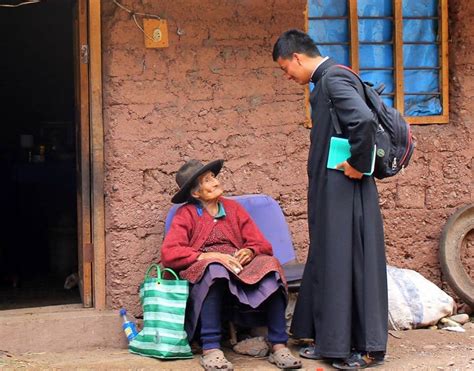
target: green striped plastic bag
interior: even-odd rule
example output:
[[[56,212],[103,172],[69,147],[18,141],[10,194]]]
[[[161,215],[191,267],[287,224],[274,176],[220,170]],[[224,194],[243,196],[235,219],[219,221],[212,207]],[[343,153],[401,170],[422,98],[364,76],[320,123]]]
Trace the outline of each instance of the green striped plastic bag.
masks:
[[[189,288],[188,281],[179,279],[177,275],[173,270],[166,268],[162,271],[157,264],[152,264],[146,272],[144,281],[140,286],[140,300],[143,308],[144,326],[137,336],[129,343],[129,351],[136,354],[163,359],[184,359],[193,357],[184,327],[186,304],[189,292]],[[176,279],[163,279],[161,274],[167,271]],[[150,275],[154,267],[156,270],[156,277]]]

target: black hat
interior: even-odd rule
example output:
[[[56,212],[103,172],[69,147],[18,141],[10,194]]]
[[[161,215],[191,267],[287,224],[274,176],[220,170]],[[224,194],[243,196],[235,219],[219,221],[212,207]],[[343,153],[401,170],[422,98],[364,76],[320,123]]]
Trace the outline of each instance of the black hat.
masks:
[[[209,163],[205,165],[201,162],[197,160],[193,159],[185,163],[178,171],[176,175],[176,181],[180,189],[173,197],[171,201],[176,204],[185,202],[189,199],[189,194],[194,183],[197,178],[208,171],[210,171],[216,175],[219,173],[223,165],[224,161],[223,159],[216,160]]]

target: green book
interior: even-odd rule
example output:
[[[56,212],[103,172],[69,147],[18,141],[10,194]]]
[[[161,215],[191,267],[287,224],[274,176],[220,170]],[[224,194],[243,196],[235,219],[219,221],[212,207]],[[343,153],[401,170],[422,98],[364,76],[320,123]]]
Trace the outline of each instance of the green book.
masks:
[[[329,152],[328,157],[327,168],[332,169],[338,170],[342,171],[342,169],[336,169],[336,166],[351,157],[350,146],[348,139],[336,137],[331,137]],[[370,171],[363,174],[370,176],[374,171],[376,151],[375,145],[372,156],[372,162]]]

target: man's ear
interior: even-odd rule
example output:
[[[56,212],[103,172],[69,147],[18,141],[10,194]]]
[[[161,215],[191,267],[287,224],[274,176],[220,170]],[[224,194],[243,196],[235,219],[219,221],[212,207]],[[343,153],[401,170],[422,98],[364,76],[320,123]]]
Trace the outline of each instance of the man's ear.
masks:
[[[300,66],[302,65],[302,54],[298,53],[293,53],[293,57]]]
[[[199,196],[200,196],[199,192],[193,191],[195,192],[191,192],[190,195],[194,198],[199,200]]]

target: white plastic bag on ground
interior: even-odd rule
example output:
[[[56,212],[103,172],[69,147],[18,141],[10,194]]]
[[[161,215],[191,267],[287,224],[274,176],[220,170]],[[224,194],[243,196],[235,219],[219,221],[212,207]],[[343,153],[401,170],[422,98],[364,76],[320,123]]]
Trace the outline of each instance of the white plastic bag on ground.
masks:
[[[436,324],[441,318],[452,315],[455,309],[455,303],[452,297],[447,294],[437,286],[415,271],[407,269],[398,268],[391,266],[387,266],[388,299],[389,303],[389,328],[395,330],[401,330],[419,328],[425,327]]]

